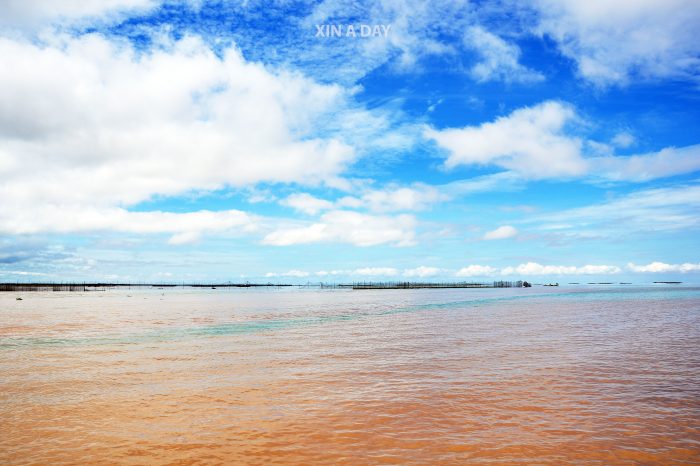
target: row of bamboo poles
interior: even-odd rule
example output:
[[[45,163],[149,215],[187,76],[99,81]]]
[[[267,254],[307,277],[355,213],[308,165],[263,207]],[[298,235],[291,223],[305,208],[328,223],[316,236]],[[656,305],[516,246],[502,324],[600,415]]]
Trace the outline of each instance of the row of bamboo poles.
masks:
[[[145,287],[162,288],[181,287],[208,288],[212,289],[225,288],[274,287],[290,287],[330,289],[349,288],[354,290],[375,289],[408,289],[431,288],[505,288],[529,286],[526,282],[496,281],[491,283],[461,282],[356,282],[349,284],[308,283],[299,285],[266,283],[256,284],[252,283],[196,284],[154,284],[100,283],[0,283],[0,292],[63,291],[103,291],[109,288],[133,288]]]

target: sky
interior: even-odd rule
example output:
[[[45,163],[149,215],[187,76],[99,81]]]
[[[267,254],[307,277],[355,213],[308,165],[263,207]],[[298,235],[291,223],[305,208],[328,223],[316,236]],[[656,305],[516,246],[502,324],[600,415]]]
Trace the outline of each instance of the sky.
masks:
[[[700,40],[695,37],[700,20],[700,4],[695,0],[573,0],[421,1],[417,0],[323,1],[4,0],[0,10],[0,281],[225,282],[478,281],[525,279],[536,282],[700,282]]]

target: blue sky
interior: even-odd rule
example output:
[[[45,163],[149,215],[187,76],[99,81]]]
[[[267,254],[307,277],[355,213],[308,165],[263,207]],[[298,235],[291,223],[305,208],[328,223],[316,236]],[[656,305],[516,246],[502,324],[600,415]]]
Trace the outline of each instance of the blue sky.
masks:
[[[5,1],[0,14],[0,222],[0,281],[219,281],[338,282],[358,280],[463,280],[520,279],[567,282],[680,280],[696,284],[700,275],[700,134],[700,44],[694,39],[700,8],[693,0],[616,2],[598,0],[450,1],[299,2],[114,0],[77,2]],[[339,35],[318,34],[334,26]]]

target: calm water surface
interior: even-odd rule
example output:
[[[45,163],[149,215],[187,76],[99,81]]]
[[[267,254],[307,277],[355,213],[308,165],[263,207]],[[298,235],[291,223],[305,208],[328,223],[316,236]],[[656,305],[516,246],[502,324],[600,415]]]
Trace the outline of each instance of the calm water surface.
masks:
[[[700,464],[700,288],[577,288],[543,289],[321,291],[317,290],[118,290],[84,293],[20,293],[0,294],[0,464],[386,464]]]

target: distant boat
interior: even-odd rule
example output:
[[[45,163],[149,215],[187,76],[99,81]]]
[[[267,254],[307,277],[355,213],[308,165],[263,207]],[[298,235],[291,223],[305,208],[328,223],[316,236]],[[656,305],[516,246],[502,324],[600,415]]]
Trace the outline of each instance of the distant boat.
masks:
[[[19,301],[23,300],[23,298],[19,297],[17,297],[16,300]]]
[[[559,286],[558,282],[553,284],[552,283],[548,284],[544,284],[543,286]]]

